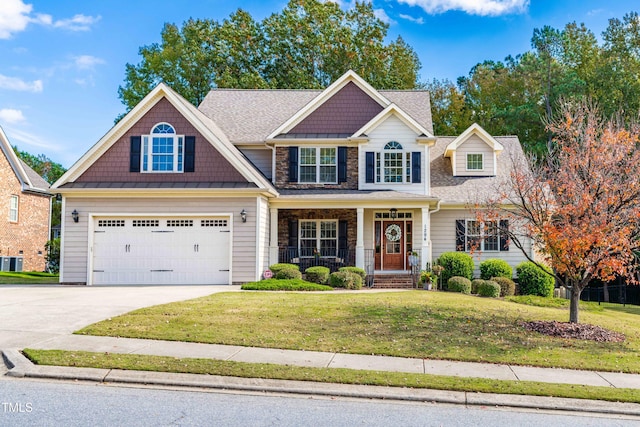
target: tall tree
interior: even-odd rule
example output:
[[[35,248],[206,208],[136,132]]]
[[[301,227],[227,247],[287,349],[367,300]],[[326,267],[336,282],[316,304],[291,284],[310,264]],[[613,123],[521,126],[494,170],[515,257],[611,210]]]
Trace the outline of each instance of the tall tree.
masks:
[[[376,17],[371,3],[356,1],[350,10],[343,11],[337,3],[318,0],[290,0],[284,9],[257,23],[248,12],[239,9],[221,23],[214,20],[204,19],[186,21],[181,27],[166,23],[161,33],[161,42],[141,47],[139,53],[142,58],[138,65],[126,64],[125,83],[119,87],[119,97],[128,109],[132,108],[159,82],[164,81],[196,106],[213,87],[248,88],[324,88],[349,69],[353,69],[374,86],[381,89],[409,89],[417,87],[420,64],[417,54],[401,37],[386,44],[388,25]]]
[[[583,102],[563,102],[557,119],[548,126],[554,137],[548,161],[528,168],[526,164],[515,164],[510,178],[503,183],[499,198],[490,203],[491,209],[477,213],[483,218],[510,218],[510,227],[501,231],[508,234],[512,243],[529,257],[525,242],[530,239],[553,268],[559,282],[571,290],[569,321],[577,323],[579,319],[579,300],[582,291],[592,279],[611,280],[615,275],[630,276],[635,266],[633,252],[639,249],[640,225],[640,152],[637,148],[640,138],[640,130],[636,124],[626,126],[617,118],[605,120],[593,105]]]

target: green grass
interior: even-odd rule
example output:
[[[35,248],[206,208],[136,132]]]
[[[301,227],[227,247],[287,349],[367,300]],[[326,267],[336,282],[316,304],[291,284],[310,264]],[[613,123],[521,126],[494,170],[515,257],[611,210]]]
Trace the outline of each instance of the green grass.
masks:
[[[59,283],[59,277],[57,274],[53,274],[41,272],[0,272],[0,284],[55,284]]]
[[[25,349],[24,354],[36,364],[63,366],[169,372],[232,376],[239,377],[313,381],[333,383],[423,388],[459,391],[563,397],[640,403],[640,396],[638,390],[588,386],[519,381],[510,381],[405,373],[327,368],[307,368],[282,365],[247,363],[206,359],[194,359],[124,354],[79,352],[52,350],[41,350]]]
[[[540,307],[500,300],[443,292],[410,291],[381,293],[223,293],[197,299],[142,309],[89,326],[77,332],[83,334],[169,340],[289,349],[441,359],[636,373],[640,373],[640,311],[627,311],[585,303],[580,320],[626,334],[626,340],[621,343],[601,343],[552,337],[524,330],[520,323],[531,320],[568,320],[567,308]]]
[[[317,284],[300,279],[267,279],[259,281],[247,283],[242,285],[241,289],[244,290],[271,291],[331,291],[334,289],[329,286]]]

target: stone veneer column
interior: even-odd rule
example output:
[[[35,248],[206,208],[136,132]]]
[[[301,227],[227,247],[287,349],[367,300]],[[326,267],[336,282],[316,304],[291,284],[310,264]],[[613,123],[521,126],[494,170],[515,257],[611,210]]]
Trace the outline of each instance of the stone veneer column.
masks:
[[[274,208],[270,208],[270,235],[269,258],[269,265],[275,264],[279,262],[278,232],[278,209]]]
[[[364,239],[364,208],[357,208],[357,223],[356,230],[357,228],[356,247],[356,267],[365,269],[365,262]]]

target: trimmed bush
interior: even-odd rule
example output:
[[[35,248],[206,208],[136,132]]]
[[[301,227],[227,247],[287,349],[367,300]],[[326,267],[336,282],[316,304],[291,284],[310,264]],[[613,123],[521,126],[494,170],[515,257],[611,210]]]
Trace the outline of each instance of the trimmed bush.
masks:
[[[357,274],[361,277],[361,282],[362,280],[363,284],[366,278],[366,271],[363,269],[358,267],[350,266],[345,266],[347,267],[343,267],[339,268],[339,271],[346,271]]]
[[[477,294],[479,286],[485,282],[485,280],[483,279],[473,279],[471,282],[471,293],[473,294]]]
[[[471,280],[465,277],[455,276],[449,279],[447,283],[447,290],[453,292],[459,292],[467,294],[471,294]]]
[[[496,282],[500,287],[500,296],[502,297],[515,295],[515,282],[511,279],[503,277],[494,277],[489,280]]]
[[[299,271],[299,269],[298,265],[294,264],[286,263],[279,263],[269,266],[269,268],[273,273],[274,277],[280,270],[288,268],[293,268]]]
[[[307,281],[319,284],[323,284],[327,283],[328,279],[329,279],[330,269],[326,267],[322,266],[315,266],[305,269],[305,277]]]
[[[535,295],[545,297],[549,297],[553,296],[554,283],[555,283],[554,277],[550,275],[551,270],[547,267],[545,267],[546,272],[531,261],[527,261],[518,265],[516,269],[518,276],[519,291],[520,295]]]
[[[450,278],[455,276],[464,277],[470,280],[473,278],[474,262],[472,256],[464,252],[446,252],[441,254],[437,262],[438,265],[445,267],[441,274],[441,279],[443,284],[447,285]]]
[[[335,288],[354,289],[362,289],[362,281],[361,276],[355,273],[348,271],[339,271],[332,273],[329,277],[329,285]]]
[[[292,266],[294,267],[289,267],[280,269],[274,276],[275,279],[300,279],[302,278],[302,274],[299,270],[297,266]]]
[[[478,292],[479,296],[496,298],[500,296],[501,289],[499,284],[493,281],[489,280],[482,280],[482,283],[478,283]]]
[[[265,280],[243,284],[240,289],[245,290],[268,291],[330,291],[334,289],[328,286],[312,283],[298,279],[285,280],[269,279],[265,279]]]
[[[493,258],[481,262],[479,267],[481,275],[481,279],[489,280],[493,277],[504,277],[510,279],[513,277],[513,270],[511,266],[505,261],[501,259]]]

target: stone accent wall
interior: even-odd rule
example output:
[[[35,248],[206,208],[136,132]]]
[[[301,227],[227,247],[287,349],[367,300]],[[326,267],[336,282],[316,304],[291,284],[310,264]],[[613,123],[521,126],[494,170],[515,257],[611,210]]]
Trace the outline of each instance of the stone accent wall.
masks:
[[[277,188],[284,189],[349,189],[358,190],[358,147],[347,147],[347,181],[339,184],[321,184],[293,183],[289,182],[289,147],[276,147],[276,177],[275,184]]]
[[[289,246],[289,222],[292,220],[315,220],[319,219],[336,220],[348,220],[347,244],[349,249],[355,250],[357,235],[357,209],[294,209],[290,210],[286,209],[282,209],[278,211],[278,247],[283,248]]]
[[[169,101],[163,98],[154,106],[113,145],[78,178],[76,182],[244,182],[248,182],[190,123]],[[178,135],[196,136],[195,171],[188,173],[133,173],[129,171],[130,161],[130,137],[149,134],[153,126],[160,122],[167,122],[174,127]]]
[[[45,245],[49,237],[49,225],[50,197],[23,192],[19,181],[4,154],[0,150],[0,256],[23,256],[23,271],[45,271]],[[18,222],[9,222],[10,199],[12,195],[18,195]]]

